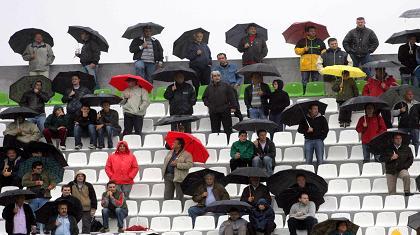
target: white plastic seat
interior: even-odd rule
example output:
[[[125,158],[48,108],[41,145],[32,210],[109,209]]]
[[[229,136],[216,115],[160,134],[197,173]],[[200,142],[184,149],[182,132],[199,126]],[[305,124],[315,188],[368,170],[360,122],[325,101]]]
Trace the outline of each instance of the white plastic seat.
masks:
[[[197,204],[193,201],[194,200],[189,199],[184,202],[184,206],[182,214],[184,215],[188,215],[188,209],[193,206]]]
[[[304,158],[303,148],[301,147],[289,147],[284,150],[284,153],[283,162],[302,162]]]
[[[318,223],[324,222],[324,221],[328,220],[328,215],[324,213],[317,213],[316,212],[315,217],[318,221]]]
[[[227,137],[225,133],[211,133],[210,135],[209,133],[207,147],[210,148],[216,148],[227,147]]]
[[[226,175],[227,175],[227,171],[226,167],[210,167],[209,169],[222,173]]]
[[[221,149],[219,153],[218,163],[221,164],[229,163],[231,159],[230,153],[230,149]]]
[[[62,196],[61,188],[62,188],[61,186],[57,186],[52,190],[50,190],[51,198],[51,200],[54,200]],[[2,192],[4,188],[3,186],[2,190]]]
[[[293,167],[289,165],[278,165],[276,166],[275,167],[273,173],[276,173],[280,171],[285,170],[292,169]]]
[[[215,223],[214,216],[198,216],[196,219],[195,223],[194,230],[202,231],[213,230],[215,229]]]
[[[326,139],[324,139],[324,144],[327,145],[332,145],[337,143],[337,141],[336,132],[331,130],[330,130],[327,135]]]
[[[193,229],[191,217],[187,216],[178,216],[173,218],[171,231],[183,232],[190,231]],[[185,235],[185,233],[183,234]]]
[[[377,162],[371,162],[367,163],[364,163],[363,166],[362,171],[362,175],[360,176],[365,177],[382,176],[383,176],[382,168],[382,164]]]
[[[162,103],[151,103],[147,109],[146,112],[145,118],[157,118],[164,117],[166,114],[165,105]]]
[[[159,168],[147,168],[143,170],[143,174],[142,177],[141,182],[162,182],[162,170]]]
[[[152,217],[150,225],[150,229],[151,229],[157,232],[163,232],[170,231],[171,229],[170,222],[170,218],[168,217]]]
[[[198,171],[205,169],[204,167],[191,167],[188,171],[188,173],[190,173]]]
[[[156,216],[160,214],[160,208],[159,201],[155,200],[142,200],[140,206],[139,215],[144,216]]]
[[[335,113],[339,110],[338,109],[337,103],[335,98],[322,98],[320,99],[319,100],[319,101],[327,104],[328,105],[326,109],[326,112],[329,113]]]
[[[357,196],[345,196],[341,197],[339,210],[342,211],[355,211],[360,210],[360,198]]]
[[[294,145],[304,145],[304,135],[299,133],[296,133],[294,143]]]
[[[217,229],[219,229],[222,223],[228,219],[230,217],[227,215],[221,215],[220,217],[219,215],[218,222],[216,228]]]
[[[106,190],[106,186],[104,185],[94,184],[93,187],[95,191],[96,197],[99,201],[101,199],[103,192],[107,191]]]
[[[137,150],[133,152],[133,154],[136,158],[138,165],[142,166],[143,165],[147,165],[152,163],[152,158],[151,151],[149,150]]]
[[[355,144],[359,143],[359,137],[358,133],[354,130],[344,130],[340,131],[340,134],[338,143],[341,144]]]
[[[283,226],[283,216],[279,214],[275,214],[275,216],[274,223],[276,224],[276,228],[283,228],[284,224]],[[277,234],[276,232],[275,234]]]
[[[333,196],[325,196],[324,198],[325,202],[324,203],[320,205],[318,212],[336,211],[338,208],[337,198]]]
[[[353,179],[351,183],[350,192],[350,193],[354,194],[358,194],[369,193],[371,192],[371,188],[370,181],[369,179]]]
[[[200,118],[198,131],[203,132],[211,131],[211,125],[210,118],[208,117],[206,117],[201,119]],[[196,106],[195,104],[194,108]]]
[[[365,233],[365,235],[385,235],[385,228],[383,227],[375,226],[373,227],[367,227]]]
[[[335,164],[322,164],[318,166],[318,169],[317,174],[322,177],[326,179],[337,178],[338,174],[337,167]]]
[[[403,211],[399,213],[398,227],[399,226],[406,226],[408,223],[408,217],[412,215],[418,213],[415,211]]]
[[[63,176],[63,180],[61,184],[67,184],[69,182],[74,180],[75,176],[75,172],[73,170],[65,169],[64,172]]]
[[[193,107],[193,115],[196,116],[207,116],[208,114],[208,110],[207,106],[205,106],[203,102],[196,102],[196,103]]]
[[[350,128],[355,128],[359,120],[363,115],[364,117],[364,112],[353,112],[351,117],[351,121]]]
[[[3,186],[1,189],[1,193],[8,191],[19,189],[19,187],[15,186]]]
[[[340,125],[338,119],[338,114],[331,114],[329,117],[328,122],[329,128],[332,129],[336,129],[340,128]],[[327,107],[328,109],[328,106]]]
[[[145,136],[144,141],[143,147],[146,148],[162,148],[163,146],[163,139],[161,134],[149,134]]]
[[[414,161],[410,168],[408,170],[409,174],[413,176],[415,176],[420,175],[420,161]]]
[[[363,154],[362,145],[354,145],[356,146],[352,146],[351,151],[350,160],[363,160]]]
[[[165,150],[167,149],[163,150],[159,150],[155,151],[152,164],[159,165],[163,164],[164,162],[165,157],[166,157],[169,152],[169,150]]]
[[[388,189],[387,185],[386,178],[377,178],[373,180],[372,189],[372,193],[388,193]]]
[[[206,164],[216,164],[218,159],[217,158],[217,150],[215,149],[207,149],[207,150],[209,154],[209,156],[207,160],[206,159]]]
[[[403,180],[400,178],[397,179],[396,192],[399,193],[404,193]],[[416,182],[414,178],[410,178],[410,191],[414,193],[415,191],[416,193]]]
[[[280,148],[276,148],[276,150],[275,163],[279,163],[282,162],[282,156],[283,158],[282,149]]]
[[[182,213],[182,208],[181,201],[177,200],[164,200],[162,204],[161,215],[177,215],[181,213]]]
[[[206,141],[206,137],[204,133],[192,133],[193,136],[200,140],[201,143],[205,146],[207,142]]]
[[[149,133],[154,131],[154,123],[153,119],[143,119],[143,123],[142,130],[143,133]]]
[[[131,191],[130,196],[131,199],[142,199],[149,198],[150,196],[150,190],[149,185],[145,184],[134,184]]]
[[[3,138],[3,133],[6,129],[6,124],[2,123],[0,123],[0,137],[1,135]]]
[[[142,145],[141,135],[125,135],[123,138],[123,140],[127,142],[129,148],[132,149],[140,149]]]
[[[230,197],[234,197],[238,195],[238,188],[236,184],[229,184],[225,186],[225,188],[228,193]]]
[[[131,200],[126,200],[126,202],[128,210],[128,216],[137,216],[138,212],[138,208],[137,201]]]
[[[411,196],[408,198],[407,209],[412,210],[420,210],[420,194],[416,194],[412,196]]]
[[[361,227],[367,227],[374,226],[374,217],[373,213],[369,212],[358,212],[360,213],[355,213],[353,220],[353,222]]]
[[[159,198],[159,199],[164,197],[164,184],[155,184],[157,183],[153,184],[152,191],[150,197],[151,198]]]
[[[327,160],[330,161],[344,161],[348,159],[348,155],[347,148],[346,146],[330,146],[328,150]]]
[[[109,180],[109,178],[106,173],[104,169],[101,169],[99,172],[99,174],[97,182],[99,184],[106,184]]]
[[[385,197],[385,201],[384,210],[404,210],[405,208],[405,201],[404,196],[400,195],[388,195]]]
[[[163,232],[162,235],[181,235],[180,232],[172,231],[168,232]],[[130,235],[128,234],[122,234],[125,235]]]
[[[376,222],[375,226],[381,226],[386,227],[393,226],[397,226],[397,217],[395,212],[379,212],[376,217]]]
[[[87,158],[86,153],[82,152],[74,152],[69,154],[68,155],[67,162],[70,167],[83,167],[87,165]]]
[[[291,132],[277,132],[274,134],[273,141],[276,147],[277,146],[288,146],[293,145],[293,141],[292,134]]]
[[[373,195],[368,195],[370,196],[365,196],[363,197],[362,210],[367,211],[383,210],[383,201],[381,196]]]
[[[200,231],[187,231],[186,233],[185,231],[183,235],[202,235],[204,234]],[[217,235],[216,233],[215,235]]]
[[[311,165],[306,164],[302,165],[298,165],[297,164],[296,169],[301,169],[315,173],[314,165]]]
[[[348,185],[347,180],[339,179],[333,179],[335,180],[330,180],[328,183],[328,194],[344,194],[348,193]]]
[[[346,178],[359,177],[360,175],[359,165],[356,163],[345,163],[340,165],[339,176],[341,178]]]
[[[156,126],[155,130],[153,131],[156,132],[161,132],[166,133],[170,131],[171,131],[171,126],[169,125],[164,125],[162,126]]]
[[[335,213],[331,214],[331,216],[332,220],[334,218],[348,218],[346,219],[351,220],[351,216],[350,213]]]
[[[392,233],[394,230],[398,230],[399,231],[401,235],[409,235],[408,231],[408,227],[406,226],[398,226],[394,227],[390,227],[388,230],[388,235],[392,235]]]
[[[86,178],[84,179],[88,182],[96,182],[97,180],[97,174],[96,170],[92,169],[82,169],[81,171],[85,174]]]
[[[97,152],[91,152],[89,156],[89,161],[88,166],[93,167],[102,167],[106,165],[106,162],[108,158],[109,154],[106,152],[99,151]]]
[[[231,147],[232,146],[234,142],[238,141],[239,139],[238,133],[231,133],[229,137],[228,146],[229,147]]]

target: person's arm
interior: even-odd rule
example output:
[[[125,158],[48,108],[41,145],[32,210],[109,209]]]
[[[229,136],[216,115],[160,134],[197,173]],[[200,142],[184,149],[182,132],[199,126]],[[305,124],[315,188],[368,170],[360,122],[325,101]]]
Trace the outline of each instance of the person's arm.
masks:
[[[194,45],[196,44],[194,43],[192,43],[188,49],[188,51],[186,57],[188,60],[192,61],[196,59],[199,55],[197,55],[197,53],[198,47]]]
[[[14,204],[10,204],[8,205],[4,208],[4,209],[2,213],[2,218],[5,220],[11,220],[13,219],[15,214],[14,214],[13,210],[14,208]]]
[[[305,134],[307,132],[308,128],[309,128],[307,123],[305,117],[303,117],[300,122],[298,128],[298,133]]]
[[[223,186],[221,186],[221,187],[223,194],[221,200],[230,200],[230,195],[229,194]]]
[[[153,56],[155,56],[157,61],[156,62],[160,64],[163,64],[163,60],[164,58],[163,53],[163,49],[160,42],[158,41],[160,40],[154,40],[157,50],[158,54]]]
[[[20,101],[19,100],[19,105],[25,107],[29,106],[28,105],[28,101],[30,98],[28,96],[28,92],[27,92],[23,93],[23,94]]]
[[[110,117],[110,121],[109,119],[111,126],[115,126],[119,125],[119,115],[117,111],[114,110],[113,109]]]
[[[367,82],[364,86],[362,91],[362,95],[365,96],[369,96],[370,95],[369,88],[369,82]]]
[[[141,51],[143,49],[140,49],[141,45],[141,39],[139,38],[134,38],[129,47],[129,52],[132,53],[137,53]]]
[[[212,64],[211,50],[210,49],[206,43],[205,47],[208,53],[209,64],[207,65],[211,66]]]
[[[3,132],[4,136],[7,135],[9,135],[16,136],[18,132],[18,128],[17,127],[14,123],[11,123],[7,125],[5,131]]]
[[[394,153],[393,149],[389,149],[387,150],[386,150],[385,154],[383,154],[385,164],[386,163],[390,163],[395,160],[391,159],[391,157],[392,157]]]
[[[413,164],[413,160],[414,158],[413,154],[411,150],[412,149],[408,147],[408,157],[407,161],[404,162],[404,169],[408,170],[411,166]]]
[[[22,55],[23,60],[27,61],[31,61],[32,60],[32,56],[33,52],[31,49],[31,44],[29,44],[25,49]]]
[[[124,193],[120,192],[119,191],[120,195],[119,193],[119,198],[117,199],[113,197],[110,198],[110,202],[116,207],[119,208],[123,206],[125,200]]]
[[[210,105],[209,99],[208,95],[209,95],[208,93],[209,87],[207,86],[203,94],[202,99],[204,103],[205,106],[209,107]]]
[[[168,100],[172,99],[174,96],[174,90],[173,92],[172,87],[175,85],[173,84],[172,84],[168,86],[165,91],[164,96],[165,99]]]
[[[379,133],[381,133],[387,131],[387,127],[385,123],[384,118],[382,116],[378,116],[378,123],[379,121],[378,125]]]
[[[188,87],[188,91],[190,98],[189,96],[190,104],[190,105],[194,106],[196,103],[197,99],[194,88],[192,87],[194,86],[189,85]]]
[[[261,58],[260,58],[261,60],[267,56],[268,52],[268,48],[266,44],[265,40],[261,39],[262,43],[262,47]]]
[[[352,35],[352,31],[349,31],[346,35],[342,42],[344,50],[348,53],[350,54],[354,53],[353,49],[352,48],[352,38],[351,40]]]
[[[134,179],[135,177],[139,172],[139,167],[136,159],[133,155],[132,157],[130,170],[128,173],[128,176],[130,179]]]
[[[48,102],[49,100],[48,94],[42,91],[41,91],[36,95],[39,96],[44,103]]]
[[[249,193],[250,187],[251,186],[248,186],[244,188],[241,195],[240,200],[241,201],[249,203],[248,198],[250,195],[250,191]]]
[[[73,89],[71,88],[66,90],[64,95],[63,96],[61,100],[63,103],[67,103],[73,99],[73,96],[69,96],[69,95]]]
[[[150,100],[148,94],[148,92],[144,89],[142,87],[141,98],[141,103],[139,105],[139,110],[146,110],[150,104]]]
[[[229,103],[230,109],[238,109],[237,104],[235,97],[234,91],[235,92],[233,88],[226,84],[227,90],[227,98]]]
[[[322,56],[320,56],[317,58],[316,65],[318,72],[322,72],[320,71],[324,68],[323,65],[323,60]]]
[[[105,168],[105,171],[107,175],[110,180],[113,180],[113,176],[114,174],[112,166],[112,160],[111,162],[112,155],[108,157]]]
[[[296,45],[294,50],[296,55],[300,55],[300,56],[306,53],[305,49],[306,45],[306,39],[301,39]]]
[[[86,186],[87,185],[89,193],[89,196],[91,209],[97,209],[97,199],[96,195],[95,190],[92,184],[88,183],[85,182]]]
[[[246,105],[247,109],[250,109],[251,108],[252,94],[252,84],[251,84],[247,86],[244,91],[244,99],[245,107]]]
[[[268,146],[268,151],[267,156],[269,156],[271,158],[275,159],[276,155],[276,149],[274,144],[271,140]]]
[[[100,58],[100,51],[99,46],[96,44],[97,43],[91,40],[90,43],[91,46],[90,47],[91,52],[92,56],[91,60],[93,60],[90,62],[96,65],[98,65]]]
[[[32,174],[29,172],[25,174],[22,178],[22,185],[23,187],[27,187],[27,188],[36,186],[36,181],[32,181]]]
[[[55,55],[54,54],[51,46],[47,44],[46,43],[47,51],[47,65],[51,65],[55,59]]]
[[[196,191],[192,197],[192,200],[197,203],[203,200],[205,198],[201,195],[204,193],[202,186],[200,186],[200,188],[199,186],[197,190],[196,188]]]
[[[295,204],[294,203],[290,209],[289,213],[289,217],[292,218],[296,217],[297,211],[297,205]]]
[[[245,39],[249,36],[244,36],[246,37],[242,38],[237,48],[240,53],[242,53],[248,50],[249,47],[247,48],[244,47],[246,43],[247,39]]]
[[[327,136],[329,131],[329,129],[328,122],[324,116],[321,117],[323,118],[322,125],[322,130],[321,128],[322,137],[321,137],[323,141]]]
[[[193,165],[193,162],[192,157],[190,153],[184,151],[183,154],[185,157],[185,162],[177,162],[176,164],[176,168],[182,170],[186,170],[190,169]]]
[[[354,79],[352,79],[352,83],[351,85],[353,92],[354,97],[355,97],[359,96],[359,91],[356,83]]]
[[[320,54],[322,54],[326,52],[326,47],[325,43],[321,40],[319,41],[321,42],[320,49]]]
[[[235,159],[235,156],[238,151],[236,144],[236,142],[234,142],[231,147],[230,151],[230,155],[232,159]]]
[[[46,225],[46,229],[49,231],[55,232],[55,231],[57,227],[56,223],[57,217],[55,216],[51,217],[50,216],[48,223]]]
[[[265,84],[263,85],[261,91],[262,89],[263,94],[260,96],[263,98],[269,98],[271,95],[271,91],[268,85],[268,84],[263,83]]]
[[[35,125],[30,125],[29,133],[32,141],[37,141],[41,138],[41,134],[39,128]]]
[[[340,91],[340,86],[342,78],[337,78],[334,83],[331,89],[333,90],[331,91],[338,92]]]
[[[241,158],[243,158],[252,159],[252,158],[254,155],[255,154],[254,149],[255,148],[253,143],[250,141],[248,142],[247,143],[247,147],[243,153],[241,153]]]
[[[379,46],[379,42],[377,37],[373,30],[372,29],[369,35],[369,47],[368,49],[369,53],[373,53],[377,48]]]

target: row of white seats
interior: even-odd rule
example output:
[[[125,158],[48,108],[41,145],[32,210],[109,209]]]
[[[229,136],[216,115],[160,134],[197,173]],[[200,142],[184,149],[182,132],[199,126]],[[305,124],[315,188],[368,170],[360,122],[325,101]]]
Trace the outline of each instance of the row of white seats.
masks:
[[[328,182],[328,190],[327,194],[368,194],[373,193],[375,194],[388,193],[388,189],[386,181],[386,178],[374,178],[371,185],[371,180],[366,178],[357,178],[351,180],[350,189],[349,191],[349,185],[347,180],[343,179],[333,179]],[[397,193],[403,193],[403,183],[401,179],[397,179]],[[414,178],[410,178],[410,188],[411,192],[416,192],[416,183]]]

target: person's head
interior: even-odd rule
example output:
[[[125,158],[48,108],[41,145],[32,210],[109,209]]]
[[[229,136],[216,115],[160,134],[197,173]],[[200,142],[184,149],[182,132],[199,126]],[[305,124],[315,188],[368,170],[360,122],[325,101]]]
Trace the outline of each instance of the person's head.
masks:
[[[73,75],[71,79],[72,85],[75,86],[79,86],[80,84],[80,79],[78,75]]]
[[[358,28],[364,28],[365,26],[365,22],[366,24],[364,17],[358,17],[356,20],[356,24]]]
[[[328,41],[329,48],[333,49],[334,50],[338,48],[338,42],[336,38],[329,38]]]
[[[194,33],[194,39],[196,42],[201,43],[203,40],[204,34],[202,33],[204,32],[198,31]]]
[[[338,223],[337,221],[336,230],[341,234],[342,234],[347,231],[347,222],[345,221],[339,221]]]
[[[182,132],[185,133],[185,127],[182,123],[178,123],[177,126],[177,128],[176,128],[178,132]]]
[[[34,38],[34,42],[35,42],[39,44],[43,42],[43,37],[41,33],[35,33]]]
[[[244,142],[247,140],[247,132],[245,130],[241,130],[241,132],[240,130],[238,134],[239,138],[239,141]]]
[[[249,180],[250,180],[250,184],[255,187],[257,187],[260,183],[260,178],[258,177],[250,177]]]
[[[138,85],[137,80],[132,78],[128,78],[127,80],[126,78],[126,81],[128,85],[128,87],[132,88]]]
[[[17,158],[17,154],[16,149],[11,148],[6,151],[6,155],[9,160],[13,160]]]
[[[177,72],[175,75],[174,80],[177,82],[175,83],[182,84],[185,80],[185,78],[183,73],[181,72]]]
[[[214,83],[216,83],[220,82],[221,78],[221,73],[218,71],[212,71],[211,74],[211,78]]]
[[[300,200],[298,201],[306,205],[307,204],[309,203],[309,195],[305,192],[301,192],[303,193],[300,193],[299,198],[298,200]]]
[[[376,78],[381,80],[385,78],[386,74],[386,69],[384,68],[375,68],[375,76]]]
[[[238,220],[241,216],[239,210],[237,208],[233,207],[234,208],[230,208],[229,213],[229,218],[234,221]]]
[[[319,113],[319,108],[317,104],[313,104],[309,106],[308,112],[311,117],[316,117]]]
[[[367,104],[365,107],[365,114],[368,116],[373,116],[375,113],[375,106],[372,104]]]
[[[262,211],[267,209],[270,205],[269,205],[267,200],[263,198],[259,199],[257,202],[257,206],[258,210],[261,210]]]
[[[37,174],[41,174],[43,170],[43,163],[39,161],[36,161],[32,163],[32,169],[33,173]]]
[[[86,104],[83,104],[81,108],[81,112],[83,113],[87,113],[86,112],[88,113],[90,111],[90,107]]]
[[[316,36],[316,27],[314,26],[309,26],[305,28],[305,31],[306,35],[310,37],[311,38],[315,38]]]
[[[61,190],[63,198],[64,197],[66,197],[71,195],[71,186],[69,185],[64,185],[65,186],[62,186]]]
[[[143,36],[146,38],[150,38],[152,35],[152,28],[150,26],[147,26],[143,27]]]
[[[278,79],[274,80],[273,80],[272,84],[275,90],[282,90],[284,86],[284,84],[282,80]]]
[[[38,90],[42,90],[42,81],[38,80],[34,82],[33,87],[33,88]]]
[[[62,202],[60,203],[59,203],[57,207],[58,207],[58,214],[61,216],[67,216],[68,212],[68,207],[67,203]]]
[[[117,146],[117,151],[123,153],[127,152],[128,150],[128,146],[126,142],[122,141],[120,141]]]
[[[54,110],[53,112],[55,116],[59,116],[64,115],[64,109],[60,106],[56,106],[55,105]]]
[[[112,181],[109,181],[106,186],[108,192],[109,191],[113,193],[116,192],[117,188],[116,190],[116,182]]]
[[[175,151],[179,151],[183,150],[184,146],[185,146],[185,142],[183,138],[176,138],[174,142],[173,143],[173,148]]]
[[[82,172],[77,172],[76,176],[75,178],[77,183],[81,183],[85,182],[85,178],[86,178],[84,173]]]
[[[262,82],[263,81],[263,77],[261,73],[252,73],[251,75],[251,79],[253,84],[258,84]]]
[[[408,91],[407,89],[404,95],[404,99],[409,102],[410,102],[414,99],[414,95],[413,91],[409,89]]]
[[[349,78],[350,74],[350,72],[346,70],[345,69],[342,73],[342,78],[345,79]]]
[[[88,41],[90,38],[90,33],[86,32],[87,31],[82,31],[80,35],[82,40],[84,41]]]
[[[411,44],[412,45],[413,45],[417,42],[417,38],[416,35],[411,35],[407,38],[407,42]]]
[[[214,185],[215,177],[213,174],[210,173],[204,176],[205,185],[206,184],[208,186],[212,186]]]
[[[106,112],[109,112],[110,110],[110,102],[108,101],[103,101],[101,105],[102,109]]]
[[[255,35],[257,32],[257,28],[256,24],[249,24],[246,29],[246,32],[250,35]]]
[[[227,64],[228,63],[226,54],[224,53],[221,53],[217,54],[217,59],[220,64],[221,65],[223,66]]]
[[[25,200],[25,195],[19,195],[17,196],[16,197],[16,204],[20,207],[24,204]]]
[[[26,120],[25,119],[23,116],[19,116],[15,118],[15,121],[18,123],[22,123]]]
[[[393,137],[393,143],[398,146],[402,144],[402,135],[400,134],[395,134]]]
[[[257,134],[259,141],[264,142],[267,140],[267,131],[262,129],[263,130],[259,130],[258,129]]]
[[[299,187],[304,188],[306,185],[306,179],[305,175],[301,174],[298,174],[296,177],[296,182]]]

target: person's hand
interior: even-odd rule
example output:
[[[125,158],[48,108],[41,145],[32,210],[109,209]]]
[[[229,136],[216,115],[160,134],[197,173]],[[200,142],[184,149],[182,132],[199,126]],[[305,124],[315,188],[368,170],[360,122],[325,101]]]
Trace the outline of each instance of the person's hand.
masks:
[[[197,50],[196,54],[199,55],[203,54],[202,53],[202,51],[201,50]]]
[[[208,193],[207,192],[203,192],[201,196],[203,197],[207,197],[208,195]]]
[[[381,84],[381,86],[384,90],[386,86],[386,85],[383,81]]]
[[[129,99],[127,98],[131,98],[131,93],[124,93],[123,97],[124,95],[124,98]]]
[[[237,110],[235,109],[232,109],[230,110],[232,114],[233,113]]]
[[[6,171],[4,171],[3,174],[4,177],[8,177],[11,176],[12,172]]]
[[[34,89],[34,93],[38,94],[40,91],[39,89],[35,88]]]
[[[162,68],[163,67],[163,63],[161,62],[157,63],[156,64],[156,69]]]
[[[249,48],[250,46],[250,44],[249,43],[245,43],[244,48]]]
[[[391,160],[394,160],[399,158],[398,154],[394,153],[391,158]]]
[[[305,214],[302,212],[297,212],[296,215],[298,217],[303,216]]]
[[[32,226],[31,227],[31,232],[34,234],[36,234],[36,226],[34,225]]]
[[[96,211],[97,210],[92,208],[90,211],[90,215],[93,217],[95,215]]]
[[[256,147],[258,147],[258,140],[254,140],[253,142]]]
[[[57,227],[61,225],[62,224],[58,221],[56,221],[55,224]]]
[[[37,180],[39,181],[35,181],[35,183],[38,187],[39,186],[43,184],[43,181],[41,180]]]
[[[401,114],[402,113],[406,112],[406,107],[402,107],[400,110]]]
[[[314,131],[312,127],[308,127],[307,133],[312,133]]]
[[[96,129],[97,131],[103,127],[105,125],[103,124],[98,124],[100,125],[96,125]]]
[[[261,96],[264,94],[262,91],[258,91],[257,93],[260,97]]]
[[[363,127],[366,128],[368,126],[366,121],[363,122]]]
[[[235,84],[234,87],[236,89],[240,87],[240,84]]]
[[[108,191],[107,194],[108,197],[111,197],[112,196],[112,192],[110,191]]]
[[[97,113],[97,118],[98,120],[102,117],[100,112]]]
[[[48,188],[50,190],[52,190],[56,187],[53,185],[49,185]]]
[[[248,197],[248,202],[253,202],[255,198],[253,196],[249,196],[251,197]]]
[[[172,86],[172,91],[175,91],[177,88],[175,84]]]
[[[148,48],[147,42],[144,42],[142,45],[143,50],[144,49]]]
[[[235,158],[238,159],[240,158],[240,153],[238,152],[235,154]]]
[[[170,165],[174,167],[177,165],[177,161],[175,160],[173,161],[171,161]]]
[[[31,60],[35,59],[35,53],[32,53],[31,56]]]
[[[17,135],[21,135],[22,133],[22,129],[21,128],[17,128]]]
[[[309,51],[309,47],[307,46],[305,47],[304,48],[305,52]]]
[[[18,213],[18,208],[16,207],[13,209],[13,213],[16,214]]]
[[[94,68],[96,67],[96,64],[92,63],[90,65],[89,63],[89,67],[93,69]]]
[[[73,89],[69,94],[70,97],[75,95],[75,91]]]

